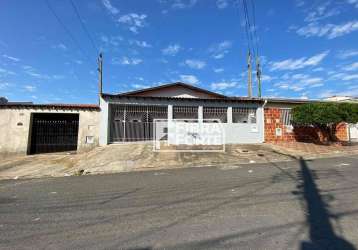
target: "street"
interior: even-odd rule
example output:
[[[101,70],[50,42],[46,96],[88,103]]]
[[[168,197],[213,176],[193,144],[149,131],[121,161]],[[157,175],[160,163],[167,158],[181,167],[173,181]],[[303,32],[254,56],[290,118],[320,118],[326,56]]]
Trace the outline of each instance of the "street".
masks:
[[[289,162],[218,167],[193,168],[87,176],[0,181],[0,249],[300,249],[304,250],[313,249],[358,249],[358,154],[347,157],[311,160],[295,160]]]

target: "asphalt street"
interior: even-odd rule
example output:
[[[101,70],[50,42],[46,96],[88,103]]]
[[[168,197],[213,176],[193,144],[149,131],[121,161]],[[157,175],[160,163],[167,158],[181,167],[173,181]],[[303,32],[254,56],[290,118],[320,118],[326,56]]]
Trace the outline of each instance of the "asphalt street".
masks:
[[[349,250],[358,249],[358,154],[347,157],[311,160],[295,160],[290,162],[220,167],[208,167],[126,173],[105,175],[0,181],[0,249],[252,249],[298,249],[302,250],[319,249],[332,249]]]

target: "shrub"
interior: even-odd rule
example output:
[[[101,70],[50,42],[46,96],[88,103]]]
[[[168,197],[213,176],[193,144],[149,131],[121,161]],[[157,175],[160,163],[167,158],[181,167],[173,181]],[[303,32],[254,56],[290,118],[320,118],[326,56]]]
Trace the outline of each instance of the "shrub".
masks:
[[[293,108],[293,124],[300,126],[306,126],[311,125],[319,128],[328,133],[330,141],[337,141],[336,135],[335,137],[337,125],[342,122],[353,123],[358,123],[358,103],[341,103],[323,102],[318,103],[310,103],[297,106]]]

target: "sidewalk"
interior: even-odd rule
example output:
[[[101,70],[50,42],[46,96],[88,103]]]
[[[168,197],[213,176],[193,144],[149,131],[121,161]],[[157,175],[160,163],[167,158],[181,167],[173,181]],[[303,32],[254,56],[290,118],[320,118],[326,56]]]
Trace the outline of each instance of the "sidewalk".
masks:
[[[58,177],[87,174],[99,174],[138,171],[180,168],[213,166],[226,168],[235,167],[245,164],[260,163],[267,163],[288,161],[301,156],[307,159],[354,154],[358,154],[358,146],[325,146],[308,143],[278,143],[274,144],[226,145],[226,152],[153,152],[151,144],[129,144],[111,145],[97,148],[89,152],[77,154],[70,154],[66,153],[56,154],[46,154],[27,156],[21,156],[9,158],[0,161],[0,179],[34,178],[45,177]]]
[[[358,144],[354,145],[347,146],[343,146],[338,144],[328,145],[318,145],[313,143],[293,142],[279,142],[271,144],[272,148],[283,154],[289,154],[296,157],[313,158],[333,157],[354,154],[358,154]]]
[[[235,145],[226,145],[226,152],[154,152],[151,144],[119,144],[96,148],[88,153],[74,154],[47,154],[15,157],[0,161],[0,179],[26,178],[47,177],[52,177],[81,174],[97,174],[149,170],[209,166],[217,166],[230,167],[243,164],[287,161],[291,159],[289,156],[274,151],[270,146],[265,144]]]

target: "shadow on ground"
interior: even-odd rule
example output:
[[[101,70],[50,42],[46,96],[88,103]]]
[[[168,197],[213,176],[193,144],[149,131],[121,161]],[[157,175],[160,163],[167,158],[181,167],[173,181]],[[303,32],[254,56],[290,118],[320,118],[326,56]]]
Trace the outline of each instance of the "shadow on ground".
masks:
[[[345,214],[344,213],[336,214],[331,214],[328,202],[322,196],[316,182],[318,178],[315,172],[309,168],[307,161],[302,158],[296,159],[299,164],[299,169],[296,176],[278,167],[278,165],[272,164],[280,170],[283,175],[293,180],[297,183],[297,191],[293,192],[302,203],[302,208],[304,211],[306,216],[305,221],[302,225],[302,228],[308,228],[308,240],[300,242],[299,250],[356,250],[356,248],[342,236],[337,235],[331,222],[331,219],[338,219]],[[272,236],[279,234],[283,230],[288,230],[292,227],[297,226],[297,223],[289,223],[270,227],[264,227],[253,230],[230,234],[205,240],[185,243],[169,247],[168,249],[213,249],[222,247],[223,245],[228,246],[224,242],[229,242],[233,240],[262,233],[266,233]],[[142,249],[155,249],[150,247],[144,248]],[[235,246],[228,243],[229,247],[233,247]],[[276,181],[273,177],[273,182],[277,182]],[[331,199],[335,198],[331,195]]]
[[[342,237],[337,236],[330,221],[330,217],[336,217],[330,213],[328,203],[324,201],[315,182],[316,177],[313,171],[308,168],[307,162],[300,157],[300,171],[299,175],[300,183],[297,185],[300,191],[300,195],[305,203],[306,211],[306,220],[309,227],[309,234],[310,242],[302,242],[300,250],[334,249],[341,250],[355,250],[356,248]]]

